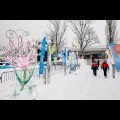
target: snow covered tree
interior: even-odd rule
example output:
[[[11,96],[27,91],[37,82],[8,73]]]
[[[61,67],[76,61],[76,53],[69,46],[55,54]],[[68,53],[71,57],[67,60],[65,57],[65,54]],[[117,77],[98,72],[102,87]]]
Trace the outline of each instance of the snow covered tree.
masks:
[[[70,22],[72,26],[72,30],[74,33],[76,37],[75,40],[75,42],[79,45],[81,53],[81,56],[83,56],[85,49],[93,45],[94,44],[99,43],[99,41],[95,31],[94,30],[91,26],[91,25],[93,22],[93,20],[71,20]]]
[[[56,52],[58,53],[62,48],[65,44],[65,35],[67,28],[68,25],[66,20],[49,20],[50,23],[48,27],[49,31],[49,32],[45,34],[50,38],[53,43],[54,41]]]
[[[115,43],[119,42],[118,41],[117,27],[117,20],[106,20],[106,24],[107,22],[105,31],[106,33],[106,41],[107,45],[112,42]]]

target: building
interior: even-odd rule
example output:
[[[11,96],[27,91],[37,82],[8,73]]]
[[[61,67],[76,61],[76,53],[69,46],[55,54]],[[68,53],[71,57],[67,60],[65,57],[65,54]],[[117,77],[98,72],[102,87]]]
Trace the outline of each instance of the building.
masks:
[[[38,64],[40,61],[40,55],[41,49],[40,51],[41,45],[41,41],[43,40],[36,40],[36,58],[37,56],[36,60]],[[45,54],[44,61],[47,61],[47,51],[45,51]]]
[[[106,55],[105,56],[105,52],[107,48],[106,46],[100,46],[102,47],[95,46],[97,47],[90,47],[85,50],[83,55],[84,59],[92,59],[92,55],[93,56],[97,59],[105,59]],[[80,56],[81,52],[79,48],[67,48],[67,49],[72,51],[73,52],[78,52],[78,56],[80,57],[82,56]]]
[[[106,52],[105,54],[107,47],[106,46],[100,45],[98,46],[92,46],[88,48],[84,51],[83,58],[87,60],[88,62],[89,60],[89,64],[91,62],[93,55],[95,58],[96,59],[100,59],[100,61],[104,61],[102,60],[106,59]],[[81,58],[80,54],[81,56],[81,51],[80,50],[76,45],[72,44],[72,47],[67,47],[67,51],[71,50],[73,52],[77,53],[78,51],[78,57]],[[36,46],[38,46],[37,51],[37,62],[41,61],[40,60],[40,50],[41,44],[40,46],[41,43],[39,39],[39,42],[37,42]],[[47,59],[47,50],[45,53],[45,60],[44,61],[48,60]],[[64,52],[64,47],[62,49]]]

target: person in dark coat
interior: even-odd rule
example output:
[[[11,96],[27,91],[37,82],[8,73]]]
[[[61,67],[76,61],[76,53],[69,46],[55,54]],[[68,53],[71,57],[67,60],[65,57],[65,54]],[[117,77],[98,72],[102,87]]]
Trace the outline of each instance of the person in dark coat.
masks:
[[[95,57],[93,55],[92,58],[92,62],[94,62]]]
[[[91,68],[93,71],[93,75],[96,76],[97,76],[98,65],[95,60],[92,64]]]
[[[98,66],[99,69],[100,62],[99,59],[97,62]]]
[[[107,62],[105,61],[104,61],[101,66],[101,69],[103,69],[105,78],[107,78],[107,69],[109,72],[109,66]]]

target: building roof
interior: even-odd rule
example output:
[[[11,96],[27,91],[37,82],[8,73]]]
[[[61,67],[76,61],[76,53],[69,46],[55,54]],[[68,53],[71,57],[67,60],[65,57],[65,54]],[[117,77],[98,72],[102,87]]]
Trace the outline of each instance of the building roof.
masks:
[[[85,50],[86,52],[93,51],[106,51],[107,47],[105,46],[101,47],[90,47]],[[78,48],[68,48],[68,50],[77,51],[79,51],[80,53],[80,49]]]

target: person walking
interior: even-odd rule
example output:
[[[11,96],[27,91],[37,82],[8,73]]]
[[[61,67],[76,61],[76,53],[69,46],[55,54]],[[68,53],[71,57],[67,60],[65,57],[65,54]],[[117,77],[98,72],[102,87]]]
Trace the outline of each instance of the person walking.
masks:
[[[91,68],[93,71],[93,75],[96,76],[97,76],[98,65],[95,60],[92,64]]]
[[[109,72],[109,67],[108,63],[104,60],[104,61],[101,66],[101,69],[103,69],[105,79],[106,77],[107,79],[107,69]]]
[[[95,58],[96,57],[92,56],[92,62],[94,62]]]
[[[100,62],[99,59],[97,62],[98,66],[99,69]]]

